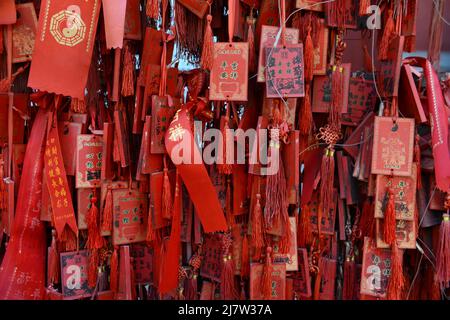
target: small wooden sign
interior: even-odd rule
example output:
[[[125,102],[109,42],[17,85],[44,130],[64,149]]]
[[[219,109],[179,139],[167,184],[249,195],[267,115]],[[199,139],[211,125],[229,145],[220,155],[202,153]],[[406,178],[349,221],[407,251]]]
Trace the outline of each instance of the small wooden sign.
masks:
[[[416,221],[400,220],[396,220],[396,237],[398,248],[403,249],[416,249],[416,242],[417,234],[416,225]],[[376,219],[376,244],[378,248],[383,248],[387,249],[391,246],[384,242],[383,229],[384,231],[384,219]]]
[[[88,297],[92,296],[93,289],[88,286],[88,251],[83,250],[76,252],[68,252],[60,254],[61,272],[62,293],[64,297],[64,300],[70,300]]]
[[[31,61],[34,48],[35,37],[37,30],[38,23],[34,5],[31,1],[30,3],[17,4],[16,9],[18,13],[18,17],[16,22],[13,26],[13,46],[12,50],[13,54],[13,63],[19,63],[29,61]]]
[[[93,135],[78,135],[77,141],[76,166],[76,188],[94,188],[100,186],[101,178],[102,159],[103,151],[103,139],[101,136]]]
[[[309,270],[309,265],[307,251],[305,248],[298,248],[298,266],[299,268],[297,272],[290,273],[293,280],[293,289],[295,293],[302,297],[311,297],[312,293],[311,286],[311,282]]]
[[[275,263],[271,266],[273,267],[272,276],[272,285],[271,296],[270,300],[285,300],[286,274],[286,264],[282,263],[281,264]],[[250,263],[250,300],[263,300],[264,298],[262,294],[261,283],[262,285],[262,277],[264,269],[264,264],[256,263]]]
[[[248,56],[249,52],[248,43],[231,43],[226,42],[222,43],[214,43],[214,61],[210,77],[210,100],[219,101],[247,101],[248,91]]]
[[[372,167],[371,174],[403,176],[412,176],[413,153],[415,133],[414,119],[402,118],[397,118],[394,123],[394,119],[387,117],[375,117],[372,162]]]

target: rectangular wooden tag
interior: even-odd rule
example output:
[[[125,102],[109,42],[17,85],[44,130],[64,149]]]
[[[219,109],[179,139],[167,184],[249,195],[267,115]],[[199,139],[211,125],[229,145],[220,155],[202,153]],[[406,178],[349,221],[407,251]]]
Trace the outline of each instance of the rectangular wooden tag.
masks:
[[[396,220],[396,236],[398,248],[403,249],[416,249],[416,240],[417,236],[416,223],[415,221],[401,220]],[[376,219],[376,243],[378,248],[383,248],[387,249],[391,246],[384,242],[383,229],[384,231],[384,219]]]
[[[120,161],[122,168],[130,166],[130,148],[128,131],[128,127],[127,118],[124,110],[115,110],[114,113],[115,133],[117,136],[117,140],[118,145],[117,145],[119,152],[120,157]]]
[[[77,141],[76,166],[76,188],[94,188],[100,186],[103,149],[103,140],[102,136],[92,135],[78,135]]]
[[[283,263],[279,264],[275,263],[271,266],[273,267],[272,276],[272,285],[271,300],[285,300],[286,274],[286,265]],[[250,263],[250,300],[263,300],[262,289],[261,290],[262,277],[264,268],[264,264],[256,263]]]
[[[360,124],[366,114],[374,110],[377,98],[375,86],[374,81],[365,79],[361,77],[351,77],[350,79],[348,96],[348,106],[347,113],[343,114],[342,119],[342,124],[350,126],[356,126]]]
[[[140,0],[127,0],[126,14],[125,19],[124,34],[124,38],[130,40],[142,40],[141,20],[140,7]]]
[[[321,233],[329,235],[334,235],[335,231],[335,222],[337,205],[337,198],[338,194],[336,189],[334,189],[333,203],[334,205],[330,210],[328,214],[324,212],[322,216],[321,227]],[[314,192],[311,200],[310,209],[310,221],[313,232],[317,232],[318,216],[319,207],[320,199],[319,192]]]
[[[62,293],[64,297],[64,300],[71,300],[88,297],[92,296],[93,289],[88,287],[88,251],[86,250],[75,252],[60,253],[61,273]]]
[[[265,52],[265,48],[272,48],[274,45],[278,34],[280,30],[279,27],[263,25],[261,31],[261,38],[259,50],[258,70],[257,81],[260,82],[266,82],[265,72],[266,58]],[[285,40],[286,44],[298,44],[299,38],[299,30],[294,28],[285,28]],[[281,45],[281,41],[279,40],[277,45]]]
[[[203,277],[211,279],[211,280],[220,282],[221,273],[222,269],[222,259],[223,261],[222,252],[222,235],[218,234],[206,234],[204,238],[204,243],[202,249],[204,255],[203,258],[202,264],[200,268],[200,275]]]
[[[365,236],[364,242],[360,290],[361,294],[383,298],[385,298],[386,294],[389,277],[391,270],[391,254],[390,250],[378,249],[375,245],[373,240]]]
[[[293,289],[296,294],[302,297],[311,297],[312,293],[311,286],[311,282],[309,270],[309,265],[307,251],[305,248],[298,248],[298,271],[291,273],[291,277],[293,278]]]
[[[13,56],[12,58],[13,63],[19,63],[29,61],[31,61],[33,51],[34,47],[34,41],[37,30],[38,24],[37,18],[35,10],[33,3],[24,3],[16,5],[16,10],[18,14],[17,22],[13,26],[13,34],[14,38],[12,52]]]
[[[131,189],[118,189],[112,191],[113,193],[114,214],[113,221],[113,244],[116,245],[127,244],[145,241],[147,224],[148,208],[148,199],[147,195]]]
[[[328,45],[329,29],[326,27],[324,19],[320,19],[318,34],[318,45],[314,49],[314,55],[313,62],[314,66],[313,75],[326,75],[327,63]],[[321,5],[313,7],[314,8],[321,7]]]
[[[335,287],[336,275],[337,261],[333,259],[322,258],[320,259],[321,281],[320,291],[319,298],[321,300],[335,300]]]
[[[201,19],[203,19],[209,7],[208,2],[207,0],[178,0],[178,2],[184,6],[198,17]]]
[[[248,42],[234,43],[222,42],[214,44],[214,52],[213,57],[214,61],[210,77],[210,100],[219,101],[247,101],[248,91],[248,57],[249,53]]]
[[[402,176],[411,176],[412,172],[413,153],[415,134],[415,130],[414,119],[401,118],[397,118],[395,124],[391,118],[387,117],[375,117],[373,142],[372,165],[372,174],[376,174]]]
[[[390,43],[387,55],[388,59],[380,62],[379,68],[379,75],[377,78],[378,83],[378,87],[380,91],[381,96],[386,98],[391,97],[397,97],[398,95],[399,84],[400,74],[402,62],[402,56],[404,44],[405,36],[397,36],[391,40]]]
[[[144,285],[152,283],[153,263],[153,249],[149,247],[144,244],[132,244],[130,250],[130,255],[133,259],[132,260],[132,264],[134,271],[134,280],[136,284]]]
[[[103,123],[103,150],[102,155],[101,178],[103,180],[108,180],[114,178],[114,170],[113,151],[114,145],[113,147],[114,139],[114,123]]]
[[[162,211],[162,195],[163,181],[164,177],[163,172],[157,172],[150,175],[150,209],[152,221],[152,225],[155,230],[169,225],[170,221],[163,218]],[[171,183],[172,191],[172,195],[174,194],[175,178],[175,171],[169,171],[169,179]]]
[[[394,193],[395,205],[396,219],[412,221],[415,217],[414,213],[415,211],[417,180],[417,166],[414,162],[412,169],[412,173],[411,177],[395,177],[389,178],[389,176],[377,175],[376,183],[375,206],[375,218],[384,218],[384,213],[387,202],[386,195],[386,191],[388,187],[391,187]]]
[[[291,240],[289,252],[287,255],[277,253],[278,248],[276,244],[274,247],[274,262],[279,263],[285,263],[286,267],[286,271],[297,271],[299,267],[298,264],[297,240],[297,223],[295,217],[289,217],[290,225]]]
[[[164,142],[165,136],[166,131],[170,124],[170,122],[175,114],[177,107],[173,102],[176,100],[169,99],[166,95],[166,97],[162,97],[155,95],[152,97],[151,138],[151,153],[156,154],[164,154],[166,150]]]
[[[78,189],[77,192],[77,221],[78,229],[83,230],[87,230],[86,216],[88,212],[92,205],[91,202],[91,198],[93,197],[93,193],[92,189],[88,189],[82,188],[84,189]],[[96,205],[98,209],[100,206],[100,198],[98,198]]]
[[[300,140],[300,134],[298,130],[289,132],[289,139],[290,143],[286,145],[282,152],[285,169],[287,185],[288,200],[289,204],[295,204],[299,203],[300,173],[300,167],[299,158],[300,148],[299,144]]]
[[[73,151],[77,149],[77,138],[82,132],[82,123],[69,122],[63,121],[65,122],[59,122],[58,127],[60,140],[61,150],[66,171],[66,175],[74,176],[76,169],[76,158]]]
[[[276,47],[265,47],[266,66],[265,70],[266,82],[266,93],[268,98],[291,97],[302,97],[305,95],[304,80],[303,44],[297,44],[293,45],[289,45]]]

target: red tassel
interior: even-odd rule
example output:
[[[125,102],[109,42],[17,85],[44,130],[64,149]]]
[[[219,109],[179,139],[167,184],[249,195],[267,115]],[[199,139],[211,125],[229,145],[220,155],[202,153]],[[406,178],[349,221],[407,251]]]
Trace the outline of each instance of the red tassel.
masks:
[[[334,177],[335,166],[334,155],[334,150],[330,148],[327,148],[322,159],[321,168],[321,182],[320,193],[321,201],[319,213],[328,213],[334,201],[333,197],[334,191],[333,193]],[[317,225],[320,227],[320,224]]]
[[[71,98],[71,101],[70,110],[75,113],[87,113],[86,105],[84,99]]]
[[[332,97],[330,114],[329,118],[329,122],[332,127],[336,129],[340,129],[341,125],[341,118],[343,90],[343,68],[339,66],[333,66],[332,79]]]
[[[105,240],[101,235],[99,225],[99,218],[98,209],[96,205],[97,199],[96,192],[94,188],[94,192],[92,197],[90,200],[91,202],[91,206],[88,212],[86,217],[86,221],[88,229],[88,239],[86,245],[87,249],[98,249],[102,248],[105,244]]]
[[[156,20],[159,16],[159,0],[147,0],[146,9],[146,15],[151,18]]]
[[[355,261],[350,261],[347,257],[347,259],[344,264],[344,279],[343,296],[343,300],[353,300],[353,296],[355,283],[356,272],[355,265]]]
[[[189,277],[186,290],[186,294],[185,296],[186,300],[197,300],[198,294],[198,283],[197,276],[198,275],[194,274],[193,275],[190,279]]]
[[[308,27],[308,32],[305,40],[304,57],[304,63],[305,69],[304,73],[305,83],[310,83],[313,81],[314,69],[314,47],[313,42],[311,36],[311,27]]]
[[[415,138],[414,154],[416,165],[417,163],[417,189],[421,189],[422,188],[422,184],[421,165],[421,152],[419,142],[420,138],[421,137],[417,134]]]
[[[393,17],[393,10],[389,8],[388,13],[388,18],[385,26],[384,29],[381,41],[379,48],[379,60],[384,60],[388,59],[388,53],[390,42],[395,32],[395,25]]]
[[[49,264],[48,269],[49,267],[48,274],[49,281],[52,285],[60,283],[59,282],[60,278],[59,256],[57,248],[56,237],[56,231],[52,229],[52,239],[49,256]]]
[[[70,228],[67,224],[64,228],[59,238],[62,243],[63,241],[64,245],[65,251],[73,251],[77,249],[77,246],[78,240],[75,234]]]
[[[134,94],[134,61],[133,56],[130,49],[130,45],[126,45],[125,47],[124,56],[124,62],[122,76],[122,90],[121,92],[123,97],[127,97],[135,95]]]
[[[301,112],[299,116],[300,121],[299,128],[301,134],[304,135],[309,135],[311,131],[313,122],[313,117],[311,105],[310,90],[310,85],[309,83],[305,83],[305,97],[302,99],[301,106],[300,110]]]
[[[227,183],[225,206],[226,204],[226,216],[229,229],[230,227],[231,229],[234,224],[234,218],[232,210],[232,200],[231,195],[232,197],[231,184],[231,179],[227,178],[226,185]]]
[[[271,300],[272,296],[272,277],[273,269],[271,253],[272,253],[272,249],[271,247],[267,247],[266,252],[266,257],[265,264],[263,269],[262,278],[262,284],[261,289],[262,295],[264,300]]]
[[[306,204],[307,205],[303,205],[301,210],[299,222],[298,241],[299,241],[298,245],[302,248],[307,248],[312,242],[312,232],[310,224],[310,209],[308,205]]]
[[[104,232],[111,232],[112,230],[112,224],[113,208],[113,204],[112,189],[108,188],[105,201],[105,204],[103,208],[102,220],[101,231]]]
[[[364,56],[364,67],[366,71],[367,72],[372,73],[373,71],[373,67],[372,58],[370,54],[366,45],[363,46]]]
[[[98,262],[99,258],[98,251],[97,249],[92,249],[89,251],[88,272],[88,285],[90,288],[94,288],[96,286],[98,274]]]
[[[436,259],[436,276],[438,282],[442,288],[448,288],[450,285],[450,216],[447,212],[447,214],[443,214],[443,220],[440,226],[439,233],[439,240]]]
[[[148,214],[147,230],[146,237],[146,242],[148,243],[152,243],[156,238],[155,230],[153,228],[152,213],[152,209],[153,208],[149,207]]]
[[[231,255],[224,255],[223,260],[223,267],[221,275],[221,298],[224,300],[235,300],[237,297],[234,281],[234,267],[233,269],[234,264]]]
[[[256,72],[257,65],[256,61],[258,60],[254,57],[256,57],[255,38],[253,28],[255,21],[255,20],[252,16],[247,18],[248,31],[247,34],[247,40],[249,48],[249,72],[252,73]]]
[[[202,51],[201,62],[201,67],[202,69],[211,70],[213,66],[213,50],[214,46],[213,37],[213,32],[211,26],[212,19],[212,15],[208,13],[207,17],[207,21],[206,28],[204,35],[204,38]]]
[[[0,55],[3,54],[4,50],[3,32],[2,28],[0,26]]]
[[[402,257],[403,253],[398,248],[396,241],[394,241],[392,245],[391,262],[391,272],[388,285],[387,292],[387,300],[400,300],[402,295],[403,290],[405,285],[405,281],[403,273],[402,262]]]
[[[119,268],[119,256],[118,258],[119,252],[118,254],[119,249],[118,246],[115,246],[111,257],[110,266],[110,290],[115,293],[116,293],[118,289],[118,285],[119,281],[118,282]]]
[[[261,196],[258,192],[256,195],[256,203],[254,207],[252,218],[252,229],[251,236],[252,244],[255,249],[254,254],[254,258],[256,261],[260,257],[262,249],[264,245],[263,232],[262,211],[260,202]]]
[[[389,187],[386,192],[387,200],[384,216],[384,240],[387,244],[392,245],[396,242],[396,217],[395,208],[394,195],[393,190]]]
[[[242,247],[241,266],[241,271],[240,269],[241,277],[242,278],[249,278],[250,272],[250,265],[249,252],[248,239],[246,234],[244,234],[243,238]]]
[[[368,12],[368,10],[371,4],[371,0],[360,0],[359,13],[360,16],[366,16],[370,14],[370,12]]]
[[[227,154],[228,150],[227,145],[232,143],[231,142],[231,137],[229,133],[228,134],[229,126],[229,108],[232,106],[228,104],[227,109],[227,116],[225,117],[225,121],[222,133],[222,139],[223,149],[222,162],[224,163],[219,163],[217,167],[220,174],[228,175],[232,174],[232,164],[228,164],[227,162],[233,162],[229,160],[228,161],[229,156],[232,156]]]
[[[0,161],[0,213],[6,209],[6,196],[7,192],[6,191],[6,187],[4,183],[4,165],[3,154],[1,154]]]
[[[162,214],[165,219],[171,219],[172,215],[172,206],[173,202],[171,188],[170,182],[168,174],[168,169],[165,165],[164,169],[164,173],[162,191]]]

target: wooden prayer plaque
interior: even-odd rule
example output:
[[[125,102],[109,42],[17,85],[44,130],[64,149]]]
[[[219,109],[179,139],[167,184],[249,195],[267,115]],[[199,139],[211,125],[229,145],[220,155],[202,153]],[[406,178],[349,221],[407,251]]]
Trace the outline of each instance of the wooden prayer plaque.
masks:
[[[285,300],[286,273],[286,265],[283,263],[279,264],[274,262],[273,266],[272,277],[272,285],[271,300]],[[250,263],[250,300],[263,300],[262,290],[261,288],[263,271],[264,269],[264,264],[256,263]]]
[[[130,249],[130,254],[133,259],[133,263],[132,263],[134,271],[134,276],[135,276],[134,280],[136,284],[144,285],[152,283],[153,263],[153,249],[149,247],[144,244],[132,244]]]
[[[330,259],[322,257],[320,260],[321,280],[320,290],[319,297],[320,300],[335,300],[335,289],[336,275],[337,261],[333,259]]]
[[[350,79],[348,96],[348,104],[347,113],[343,114],[342,119],[342,124],[350,126],[355,126],[359,125],[368,112],[373,111],[375,106],[377,97],[374,82],[360,77],[352,77]]]
[[[417,185],[417,166],[414,162],[412,169],[412,173],[411,177],[399,177],[395,176],[390,179],[389,176],[377,175],[376,183],[375,206],[375,218],[384,218],[384,213],[387,202],[386,195],[387,188],[390,187],[393,189],[395,200],[395,205],[396,219],[405,220],[409,221],[414,220],[415,216],[416,193]]]
[[[18,18],[16,22],[13,26],[13,40],[12,55],[13,63],[18,63],[22,62],[31,61],[31,57],[33,52],[34,47],[35,37],[37,30],[38,23],[34,6],[34,3],[30,2],[30,3],[17,4],[16,9],[18,13]]]
[[[86,189],[82,188],[84,189],[78,189],[77,192],[77,224],[79,229],[82,230],[87,230],[86,216],[88,212],[92,205],[91,202],[91,198],[93,197],[93,193],[92,189]],[[100,199],[98,196],[98,200],[96,204],[97,208],[100,208]]]
[[[125,18],[124,33],[124,39],[133,40],[142,40],[141,21],[141,16],[139,6],[140,8],[140,0],[127,0],[126,14]]]
[[[303,44],[298,44],[294,45],[287,45],[284,47],[265,47],[266,66],[265,70],[266,80],[266,93],[268,98],[285,98],[302,97],[305,95],[304,80]]]
[[[280,31],[279,27],[270,26],[262,25],[261,38],[259,52],[257,82],[266,82],[265,71],[266,61],[265,48],[273,48],[277,37],[277,35]],[[285,28],[285,44],[298,44],[299,38],[299,30],[294,28]],[[281,44],[280,38],[277,44],[279,47]]]
[[[414,119],[401,118],[397,118],[395,124],[392,118],[386,117],[375,117],[372,162],[372,168],[371,173],[376,174],[402,176],[411,176],[412,172],[412,168],[415,133]]]
[[[396,236],[398,248],[403,249],[416,249],[416,240],[417,234],[416,225],[416,221],[400,220],[396,220]],[[376,219],[376,243],[378,248],[390,248],[390,245],[384,242],[383,232],[384,228],[384,219]]]
[[[165,143],[164,145],[165,134],[176,111],[176,107],[171,100],[167,97],[162,97],[155,95],[152,97],[151,138],[150,136],[151,144],[151,153],[156,154],[163,154],[166,152]]]
[[[113,210],[113,244],[116,245],[127,244],[145,241],[146,235],[148,208],[148,199],[147,195],[132,189],[118,189],[113,191]]]
[[[60,254],[61,274],[62,292],[65,300],[71,300],[92,296],[93,289],[88,286],[88,250],[83,250],[78,252],[68,252]]]
[[[249,52],[248,43],[244,42],[238,43],[223,43],[214,43],[214,62],[210,76],[210,100],[221,101],[247,101],[248,77],[248,56]]]
[[[307,250],[304,248],[298,248],[298,271],[290,274],[293,279],[293,289],[295,293],[302,297],[311,297],[312,293],[311,286],[311,282],[309,270],[309,266]]]
[[[60,141],[61,150],[66,171],[66,175],[74,176],[76,171],[76,158],[73,151],[77,149],[77,138],[82,132],[82,123],[69,122],[63,121],[65,122],[59,122],[58,126]]]
[[[209,7],[208,2],[207,0],[178,0],[178,2],[184,6],[198,17],[201,19],[203,19]]]
[[[203,254],[203,259],[202,264],[200,268],[200,275],[203,277],[211,279],[211,280],[220,282],[220,280],[222,269],[223,254],[222,249],[222,234],[206,234],[204,238],[204,243],[202,248]]]
[[[399,88],[400,70],[402,63],[402,55],[404,43],[404,36],[397,36],[391,40],[387,54],[388,58],[387,60],[381,61],[378,70],[379,70],[379,74],[377,78],[378,83],[378,87],[380,91],[381,96],[386,98],[391,97],[397,97]]]
[[[324,19],[320,19],[320,26],[318,32],[318,46],[314,48],[314,54],[313,63],[314,67],[313,74],[316,75],[325,75],[326,73],[327,64],[328,44],[329,29],[325,25]],[[321,7],[319,6],[321,5],[313,7],[314,8]]]
[[[287,255],[277,253],[277,248],[276,244],[273,249],[274,249],[274,262],[279,263],[286,263],[286,271],[297,271],[299,267],[298,266],[297,238],[297,226],[295,217],[290,217],[289,220],[290,221],[291,245],[289,251]]]
[[[78,135],[77,143],[76,164],[76,188],[92,188],[100,186],[103,148],[103,139],[101,136],[93,135]]]

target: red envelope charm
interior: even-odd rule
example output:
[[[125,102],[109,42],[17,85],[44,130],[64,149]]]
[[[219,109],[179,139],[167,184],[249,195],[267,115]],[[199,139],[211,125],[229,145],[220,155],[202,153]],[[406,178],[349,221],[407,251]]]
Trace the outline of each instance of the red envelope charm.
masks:
[[[223,42],[223,43],[214,43],[214,61],[210,77],[210,92],[209,99],[216,101],[247,101],[248,77],[248,58],[249,52],[248,43],[233,43]]]

